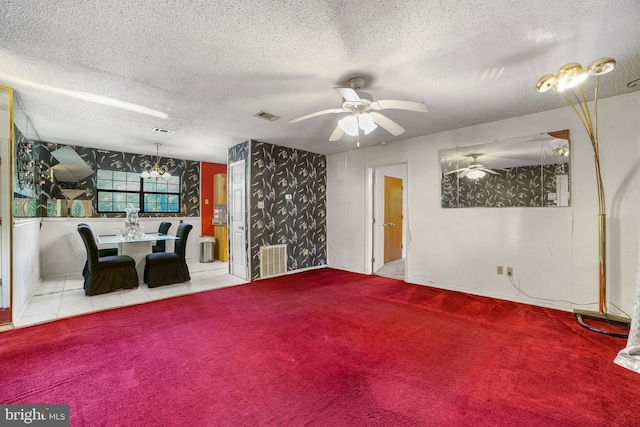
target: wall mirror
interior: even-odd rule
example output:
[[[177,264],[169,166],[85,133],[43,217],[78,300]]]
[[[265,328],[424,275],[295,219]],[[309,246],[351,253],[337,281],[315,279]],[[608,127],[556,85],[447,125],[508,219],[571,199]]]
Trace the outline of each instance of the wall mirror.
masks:
[[[70,216],[75,212],[81,212],[80,216],[91,216],[91,200],[74,200],[79,196],[85,193],[84,189],[80,190],[76,188],[76,184],[80,179],[93,174],[93,170],[81,159],[71,147],[63,147],[47,156],[43,155],[40,138],[18,97],[14,105],[14,136],[15,140],[14,153],[15,159],[13,213],[17,218]],[[61,194],[57,199],[45,190],[47,180],[59,185]],[[51,156],[55,159],[56,163],[52,165]]]
[[[45,172],[44,165],[40,160],[33,142],[39,140],[38,135],[18,96],[14,92],[13,119],[14,143],[14,159],[15,163],[14,174],[14,188],[13,211],[14,217],[38,217],[38,207],[41,203],[40,185],[42,176]]]
[[[489,207],[553,207],[570,205],[570,147],[568,130],[561,130],[466,146],[440,150],[441,176],[441,207],[446,208]]]

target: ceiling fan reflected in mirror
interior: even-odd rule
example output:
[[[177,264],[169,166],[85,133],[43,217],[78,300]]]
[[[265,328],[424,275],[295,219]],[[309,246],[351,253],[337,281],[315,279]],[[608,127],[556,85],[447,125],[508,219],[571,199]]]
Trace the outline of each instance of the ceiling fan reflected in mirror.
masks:
[[[375,101],[371,94],[359,90],[365,85],[365,79],[361,77],[353,77],[348,82],[350,87],[334,87],[333,89],[341,95],[343,100],[341,108],[328,109],[315,112],[290,120],[290,124],[318,116],[328,114],[350,113],[351,114],[341,119],[331,135],[329,141],[339,140],[345,134],[359,137],[361,130],[367,135],[379,126],[395,136],[405,133],[405,129],[395,122],[379,112],[388,109],[398,109],[425,113],[429,110],[424,103],[416,101],[390,100],[383,100]]]
[[[470,179],[475,180],[479,179],[483,177],[488,173],[496,175],[500,175],[497,171],[507,171],[504,169],[493,169],[485,168],[483,164],[478,162],[477,158],[483,154],[480,153],[476,153],[467,155],[468,157],[474,158],[467,167],[462,168],[454,170],[444,173],[446,175],[457,173],[458,178],[466,177]]]

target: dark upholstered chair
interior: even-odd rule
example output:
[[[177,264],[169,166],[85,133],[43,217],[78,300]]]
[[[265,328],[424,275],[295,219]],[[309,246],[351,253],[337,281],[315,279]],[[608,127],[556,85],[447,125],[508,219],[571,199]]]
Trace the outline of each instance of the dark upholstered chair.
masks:
[[[159,286],[189,281],[190,277],[189,271],[185,259],[186,246],[188,235],[193,227],[189,224],[183,223],[178,226],[176,236],[178,239],[174,241],[175,248],[174,252],[161,252],[148,254],[145,259],[144,282],[151,288]]]
[[[98,249],[98,255],[99,257],[114,256],[118,255],[118,248],[106,248],[104,249]],[[83,271],[82,274],[85,278],[88,270],[88,260],[87,260],[84,265]],[[87,225],[89,224],[81,223],[77,225],[79,226],[83,226],[90,227]]]
[[[165,252],[166,248],[166,240],[158,240],[152,247],[152,251],[153,253],[160,252]],[[162,222],[159,227],[158,233],[163,234],[167,234],[169,229],[170,228],[172,224],[169,222]]]
[[[122,288],[131,289],[138,287],[138,278],[134,259],[125,255],[100,257],[94,235],[90,227],[86,225],[80,224],[77,229],[82,239],[87,251],[87,270],[84,280],[84,285],[85,295],[91,296],[111,292]]]

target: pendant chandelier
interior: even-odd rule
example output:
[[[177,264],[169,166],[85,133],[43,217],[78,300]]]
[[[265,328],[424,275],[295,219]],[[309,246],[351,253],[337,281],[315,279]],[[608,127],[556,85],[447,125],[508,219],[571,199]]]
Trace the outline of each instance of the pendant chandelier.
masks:
[[[159,154],[159,149],[160,143],[156,143],[156,158],[154,166],[148,163],[145,166],[145,170],[139,176],[144,179],[150,178],[155,179],[162,178],[166,179],[172,177],[168,170],[168,167],[165,165],[159,166],[160,159]]]

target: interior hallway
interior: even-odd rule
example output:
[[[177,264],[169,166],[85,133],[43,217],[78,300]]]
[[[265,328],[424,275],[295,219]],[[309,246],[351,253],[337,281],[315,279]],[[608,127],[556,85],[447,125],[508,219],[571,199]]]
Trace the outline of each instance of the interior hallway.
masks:
[[[406,259],[402,258],[397,260],[386,263],[377,271],[374,273],[377,275],[392,278],[403,280],[405,279],[405,260]]]

